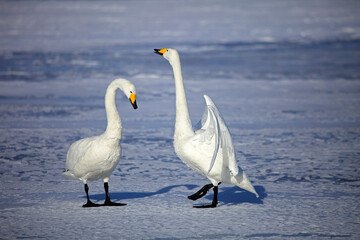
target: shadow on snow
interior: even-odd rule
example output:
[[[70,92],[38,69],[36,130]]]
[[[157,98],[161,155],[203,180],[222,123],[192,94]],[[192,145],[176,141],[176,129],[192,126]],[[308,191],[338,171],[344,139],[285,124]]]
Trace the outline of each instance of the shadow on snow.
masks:
[[[267,194],[265,188],[262,186],[254,186],[255,189],[259,196],[258,199],[255,195],[236,186],[229,187],[225,187],[221,188],[219,185],[218,202],[227,205],[235,205],[243,203],[263,204],[263,199],[267,198]],[[208,194],[207,199],[212,200],[213,198],[213,194]]]
[[[263,200],[267,197],[266,189],[262,186],[256,186],[254,187],[259,195],[258,199],[254,194],[244,190],[236,186],[232,187],[219,187],[219,191],[218,200],[226,205],[235,205],[243,203],[263,204]],[[182,187],[186,187],[189,191],[199,187],[198,185],[188,184],[184,185],[174,185],[162,188],[157,191],[153,192],[110,192],[111,199],[115,201],[129,199],[144,198],[167,193],[175,188]],[[95,194],[90,196],[91,199],[99,201],[104,200],[106,194],[102,193],[100,194]],[[213,192],[209,192],[205,199],[212,200],[213,196]]]
[[[193,189],[197,187],[197,185],[185,184],[187,185],[176,185],[165,187],[157,191],[153,192],[111,192],[110,190],[110,194],[111,200],[119,200],[130,199],[143,198],[152,196],[157,195],[164,194],[168,192],[174,188],[181,187],[185,187],[189,190]],[[98,200],[104,200],[105,196],[105,192],[101,194],[95,194],[90,196],[91,199]]]

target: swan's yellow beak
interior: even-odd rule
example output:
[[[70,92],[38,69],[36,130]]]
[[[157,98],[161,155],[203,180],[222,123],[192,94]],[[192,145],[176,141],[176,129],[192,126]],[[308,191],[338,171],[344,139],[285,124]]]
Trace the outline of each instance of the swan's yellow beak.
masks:
[[[154,49],[154,53],[159,54],[159,55],[163,56],[163,55],[167,50],[167,48],[162,48],[164,49]]]
[[[137,110],[136,98],[136,94],[132,93],[131,94],[129,98],[130,102],[135,110],[136,108]]]

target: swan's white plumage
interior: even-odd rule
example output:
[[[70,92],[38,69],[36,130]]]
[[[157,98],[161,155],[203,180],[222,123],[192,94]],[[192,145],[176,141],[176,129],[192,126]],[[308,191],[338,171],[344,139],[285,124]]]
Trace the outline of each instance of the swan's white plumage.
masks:
[[[98,136],[82,139],[76,142],[71,145],[67,154],[66,168],[67,170],[63,175],[70,178],[74,179],[78,179],[84,182],[100,179],[106,180],[111,174],[119,162],[121,153],[121,150],[119,142],[120,139],[108,138],[105,133]]]
[[[201,122],[202,125],[200,129],[195,132],[194,141],[202,142],[207,141],[211,141],[212,138],[214,138],[214,148],[212,157],[211,162],[207,174],[209,174],[212,169],[218,154],[219,149],[222,149],[223,158],[228,159],[229,166],[228,166],[231,173],[234,176],[238,174],[238,166],[236,161],[235,156],[234,150],[230,133],[217,108],[209,96],[205,95],[204,96],[206,103],[206,108],[203,115]]]
[[[206,104],[206,108],[202,117],[198,130],[194,131],[191,125],[183,82],[181,68],[180,59],[178,53],[175,49],[169,48],[158,50],[158,53],[168,60],[173,68],[175,81],[176,97],[176,117],[174,139],[174,145],[175,151],[180,159],[188,166],[197,172],[206,177],[216,186],[221,182],[233,184],[253,193],[258,197],[258,195],[247,177],[246,173],[239,167],[236,161],[234,149],[230,133],[217,108],[209,96],[204,95]]]
[[[136,105],[135,99],[136,97],[136,90],[134,85],[130,81],[123,79],[116,79],[110,83],[107,89],[105,97],[105,105],[107,116],[107,128],[105,132],[98,136],[81,139],[73,143],[68,150],[66,164],[66,170],[63,174],[64,177],[80,180],[84,182],[100,179],[104,179],[104,183],[108,181],[111,174],[119,162],[121,153],[120,141],[122,130],[122,126],[120,117],[116,108],[115,97],[117,89],[121,89],[130,100],[135,109]]]

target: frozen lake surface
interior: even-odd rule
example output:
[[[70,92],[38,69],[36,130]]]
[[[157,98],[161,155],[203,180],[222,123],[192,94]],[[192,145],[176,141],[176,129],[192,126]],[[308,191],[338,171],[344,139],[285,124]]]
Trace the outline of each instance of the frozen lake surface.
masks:
[[[103,3],[92,1],[4,1],[0,3],[0,239],[297,239],[360,239],[360,5],[358,1],[256,1],[107,1]],[[214,209],[194,209],[192,205],[211,202],[213,193],[194,203],[186,198],[209,181],[187,167],[175,155],[172,144],[175,116],[175,91],[172,71],[168,62],[153,53],[153,48],[175,47],[180,53],[190,113],[194,125],[200,120],[204,107],[203,93],[209,95],[220,110],[232,134],[239,165],[246,171],[260,198],[235,186],[223,184],[219,186],[219,206]],[[62,179],[67,151],[71,143],[81,138],[101,134],[106,128],[104,96],[107,85],[116,77],[126,77],[137,86],[138,109],[134,111],[126,98],[120,93],[116,100],[123,123],[122,157],[109,182],[111,200],[128,203],[126,207],[81,208],[86,200],[82,182]],[[100,180],[89,183],[91,200],[100,203],[105,200],[103,184]]]

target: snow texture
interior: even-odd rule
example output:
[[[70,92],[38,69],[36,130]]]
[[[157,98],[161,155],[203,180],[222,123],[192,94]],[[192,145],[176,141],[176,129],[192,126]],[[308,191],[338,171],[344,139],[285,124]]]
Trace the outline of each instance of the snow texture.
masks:
[[[360,239],[360,1],[280,1],[237,1],[233,0],[219,1],[46,1],[0,1],[0,239],[298,239]],[[208,94],[218,107],[232,135],[237,159],[260,195],[258,199],[252,194],[232,185],[219,185],[219,206],[214,209],[194,209],[192,205],[212,202],[212,192],[195,203],[186,198],[209,182],[183,164],[175,155],[172,144],[175,116],[175,91],[172,71],[168,62],[152,52],[153,48],[175,47],[180,54],[190,114],[194,124],[200,120],[205,104],[202,95]],[[81,138],[101,134],[106,128],[104,96],[108,84],[117,77],[127,78],[136,84],[138,109],[134,111],[126,98],[119,93],[117,103],[123,124],[122,157],[109,182],[111,200],[128,203],[126,207],[105,207],[86,209],[81,207],[86,201],[82,182],[61,178],[65,167],[66,153],[71,143]],[[91,200],[101,204],[105,198],[102,181],[89,182]]]

